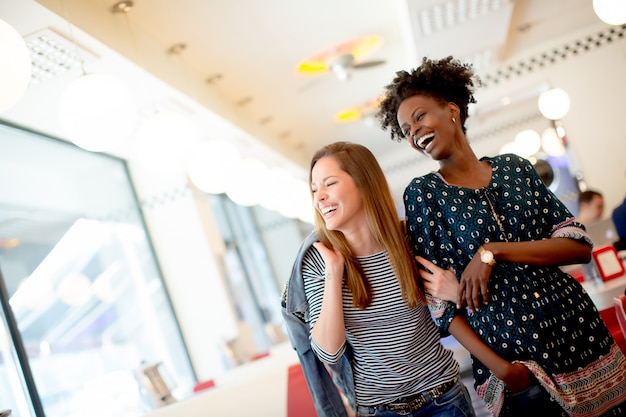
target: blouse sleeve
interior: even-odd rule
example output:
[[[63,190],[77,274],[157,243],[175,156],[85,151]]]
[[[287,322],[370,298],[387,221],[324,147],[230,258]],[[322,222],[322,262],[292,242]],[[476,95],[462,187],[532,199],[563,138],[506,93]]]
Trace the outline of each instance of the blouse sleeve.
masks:
[[[414,255],[419,255],[442,267],[447,267],[440,264],[439,255],[435,242],[439,240],[436,237],[438,221],[433,210],[434,205],[432,201],[436,194],[429,190],[426,178],[415,178],[406,188],[404,192],[404,201],[406,217],[406,230],[409,244]],[[456,313],[456,307],[454,303],[434,297],[426,293],[429,310],[443,338],[448,335],[449,326]]]
[[[544,203],[544,212],[550,215],[551,225],[550,238],[568,238],[580,241],[590,246],[593,246],[592,242],[583,225],[577,221],[567,207],[552,192],[543,182],[538,174],[530,162],[524,158],[518,157],[521,165],[530,179],[530,184],[536,194],[541,196],[540,200]]]

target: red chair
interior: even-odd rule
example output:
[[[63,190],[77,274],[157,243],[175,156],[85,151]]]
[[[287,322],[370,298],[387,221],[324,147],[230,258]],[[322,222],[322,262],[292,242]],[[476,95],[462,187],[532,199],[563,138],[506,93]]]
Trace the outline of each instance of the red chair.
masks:
[[[215,387],[215,383],[213,379],[201,382],[200,382],[195,385],[192,392],[196,393]]]

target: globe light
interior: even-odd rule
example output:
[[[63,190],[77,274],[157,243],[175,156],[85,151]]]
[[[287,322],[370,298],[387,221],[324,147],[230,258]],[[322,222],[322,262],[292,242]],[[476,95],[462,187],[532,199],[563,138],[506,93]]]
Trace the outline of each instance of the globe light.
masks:
[[[115,77],[105,74],[93,73],[82,76],[71,83],[62,94],[59,104],[59,121],[63,130],[69,139],[78,146],[84,149],[97,152],[114,150],[130,137],[136,126],[138,115],[134,97],[129,89]]]
[[[268,183],[277,189],[288,191],[290,186],[290,185],[293,180],[293,175],[284,168],[275,166],[268,169],[267,176],[266,176]],[[267,210],[280,212],[281,209],[291,197],[287,191],[283,193],[262,193],[260,196],[259,204]]]
[[[3,63],[0,67],[0,96],[0,113],[10,108],[18,102],[25,92],[29,84],[31,76],[31,60],[29,51],[24,40],[12,26],[0,19],[0,56],[2,56]]]
[[[541,136],[541,147],[548,155],[557,157],[565,154],[565,148],[562,140],[559,136],[554,128],[550,127],[545,130],[544,131]]]
[[[233,169],[237,166],[240,159],[239,152],[235,145],[229,142],[218,140],[210,140],[200,145],[193,153],[187,167],[187,171],[190,181],[199,189],[204,192],[212,194],[218,194],[226,192],[227,183]]]
[[[538,132],[531,129],[527,129],[520,132],[516,135],[515,139],[515,143],[517,150],[517,154],[523,157],[527,158],[533,155],[540,149],[541,145],[541,138]]]
[[[544,92],[538,97],[538,108],[543,116],[551,120],[560,120],[566,115],[570,107],[570,100],[568,94],[563,90],[559,88],[555,88]]]
[[[626,23],[626,0],[593,0],[593,7],[594,11],[600,20],[610,25],[621,25]]]
[[[313,210],[309,184],[305,181],[291,177],[285,185],[284,201],[279,209],[279,213],[285,217],[292,218],[297,218],[308,223],[313,223]]]
[[[136,138],[136,149],[138,162],[145,168],[156,173],[165,173],[185,172],[190,156],[190,152],[194,145],[200,141],[200,133],[197,127],[189,117],[180,113],[169,111],[159,111],[139,127]]]
[[[261,194],[268,192],[269,185],[267,181],[268,169],[262,162],[256,159],[247,158],[241,160],[239,164],[231,171],[230,175],[227,179],[226,190],[226,195],[234,202],[242,206],[253,206],[258,204],[261,200]]]

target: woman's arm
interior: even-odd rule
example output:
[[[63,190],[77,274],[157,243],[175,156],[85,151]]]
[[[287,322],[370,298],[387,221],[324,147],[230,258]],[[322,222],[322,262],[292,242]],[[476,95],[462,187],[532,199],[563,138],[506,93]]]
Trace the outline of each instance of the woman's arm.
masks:
[[[565,265],[583,263],[588,263],[591,259],[591,249],[589,245],[583,242],[568,238],[552,238],[543,240],[520,242],[490,242],[483,245],[484,248],[492,252],[496,261],[537,265]]]
[[[467,350],[491,370],[496,377],[503,381],[509,390],[518,391],[528,386],[530,379],[530,374],[527,368],[520,363],[513,364],[501,358],[486,344],[480,339],[469,325],[464,317],[457,315],[452,320],[448,330],[463,346]],[[425,291],[431,295],[440,299],[454,302],[457,297],[457,291],[459,284],[452,269],[444,270],[421,256],[416,256],[416,261],[427,270],[420,269],[420,274],[423,280]]]
[[[496,264],[500,261],[504,262],[534,265],[564,265],[589,262],[591,258],[591,249],[589,245],[581,241],[568,238],[557,237],[542,240],[518,242],[489,242],[482,245],[484,249],[493,253]],[[478,250],[461,275],[457,300],[457,304],[466,303],[471,310],[479,310],[481,303],[486,304],[489,299],[488,288],[487,284],[493,267],[482,262]]]
[[[325,276],[324,291],[320,313],[312,329],[312,337],[316,345],[321,349],[330,354],[333,354],[339,351],[345,343],[345,328],[343,311],[342,292],[342,286],[344,267],[344,260],[342,255],[337,251],[333,251],[320,242],[317,242],[312,245],[320,252],[325,264]]]
[[[530,372],[522,363],[512,363],[505,360],[499,356],[487,345],[479,338],[466,321],[464,317],[458,315],[453,318],[448,331],[475,357],[488,367],[495,376],[504,382],[508,389],[514,392],[521,390],[528,386],[530,382]]]

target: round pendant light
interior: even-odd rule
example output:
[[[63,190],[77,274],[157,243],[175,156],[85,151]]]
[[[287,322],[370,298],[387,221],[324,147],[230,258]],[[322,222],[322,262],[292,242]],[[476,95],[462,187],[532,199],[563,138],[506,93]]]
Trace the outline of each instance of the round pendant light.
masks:
[[[190,181],[199,189],[204,192],[212,194],[218,194],[226,192],[228,180],[230,178],[232,170],[236,169],[240,157],[238,149],[232,143],[220,140],[210,140],[202,145],[193,152],[187,167],[187,171]]]
[[[191,149],[200,139],[200,133],[197,127],[188,116],[174,111],[158,111],[138,129],[136,140],[137,156],[138,161],[146,168],[156,173],[184,173]]]
[[[569,95],[563,90],[559,88],[555,88],[544,92],[538,97],[538,107],[543,116],[551,120],[560,120],[566,115],[570,107],[570,102]]]
[[[29,84],[31,76],[31,62],[30,53],[23,38],[12,26],[0,19],[0,55],[3,59],[3,65],[0,65],[0,93],[0,113],[10,108],[17,103],[26,90]]]
[[[626,23],[626,0],[593,0],[593,7],[594,11],[600,20],[610,25],[621,25]]]
[[[520,132],[516,135],[514,140],[517,151],[516,153],[521,156],[527,158],[533,155],[540,149],[541,143],[541,138],[538,132],[531,129],[527,129]]]
[[[113,150],[127,140],[135,129],[138,115],[134,97],[129,89],[115,77],[105,74],[93,73],[82,76],[71,83],[63,93],[59,103],[59,119],[61,126],[69,140],[84,149],[97,152]]]

